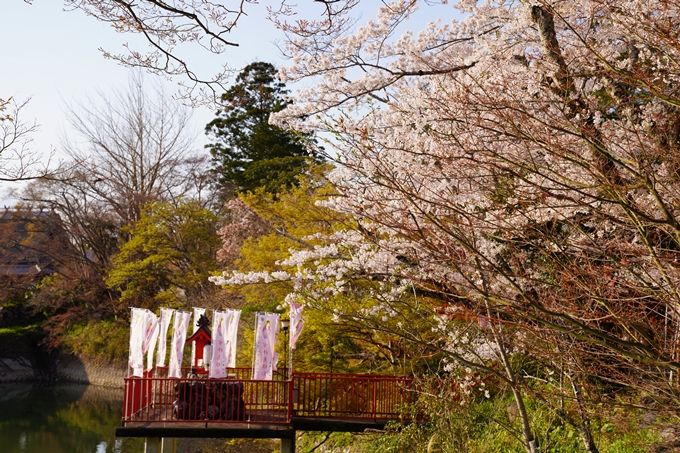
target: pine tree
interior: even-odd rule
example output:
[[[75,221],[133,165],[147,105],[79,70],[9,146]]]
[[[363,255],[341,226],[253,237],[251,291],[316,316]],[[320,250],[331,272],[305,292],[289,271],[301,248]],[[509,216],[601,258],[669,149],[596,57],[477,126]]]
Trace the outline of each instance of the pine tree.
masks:
[[[255,62],[244,68],[237,78],[237,83],[222,95],[223,107],[217,111],[217,117],[206,126],[206,134],[214,139],[214,143],[206,145],[212,154],[213,168],[220,186],[242,191],[253,190],[258,187],[266,187],[267,191],[276,193],[284,186],[290,187],[296,183],[295,177],[303,171],[312,157],[308,151],[309,136],[269,124],[269,114],[283,110],[289,103],[283,97],[287,92],[284,84],[275,78],[276,70],[269,62]]]

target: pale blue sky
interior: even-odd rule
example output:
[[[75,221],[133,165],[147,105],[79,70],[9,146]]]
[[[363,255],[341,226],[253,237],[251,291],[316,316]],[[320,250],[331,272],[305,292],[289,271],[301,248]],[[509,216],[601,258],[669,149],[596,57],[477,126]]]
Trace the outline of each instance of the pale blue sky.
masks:
[[[138,36],[116,33],[107,25],[99,22],[79,11],[63,12],[63,2],[56,0],[35,0],[31,6],[20,0],[2,0],[0,7],[0,98],[14,97],[19,100],[33,98],[23,113],[24,121],[36,120],[42,126],[35,135],[32,147],[47,156],[51,147],[58,148],[60,131],[68,132],[69,126],[63,119],[64,104],[84,100],[87,96],[96,97],[97,89],[106,92],[126,85],[129,70],[110,60],[104,59],[98,48],[102,47],[113,53],[122,49],[125,42],[143,48],[143,42]],[[240,47],[227,50],[225,54],[218,56],[196,50],[192,55],[194,66],[209,76],[224,61],[237,70],[254,61],[283,62],[274,43],[280,36],[272,25],[265,20],[265,5],[248,5],[250,12],[232,39],[239,43]],[[203,146],[203,127],[213,116],[213,112],[205,107],[194,111],[194,123],[198,136],[197,149]],[[0,206],[12,203],[0,190]],[[175,92],[177,86],[172,82],[166,82],[168,89]]]
[[[63,119],[64,105],[85,101],[88,96],[95,98],[98,90],[104,93],[126,86],[129,70],[110,60],[105,60],[98,49],[102,47],[112,53],[123,51],[123,44],[128,43],[133,47],[144,49],[144,42],[139,36],[117,33],[107,25],[87,16],[81,11],[64,12],[62,0],[34,0],[31,6],[20,0],[2,0],[0,7],[0,98],[14,97],[19,100],[33,98],[23,113],[24,121],[36,121],[42,126],[34,136],[33,148],[48,157],[51,148],[58,148],[61,131],[69,132],[69,126]],[[232,68],[239,69],[254,61],[268,61],[278,65],[285,63],[275,43],[283,37],[266,18],[267,4],[276,4],[278,0],[263,0],[258,4],[246,4],[248,15],[242,18],[231,40],[240,44],[239,48],[231,48],[221,55],[213,55],[202,49],[191,49],[181,56],[191,62],[191,68],[208,78],[225,62]],[[457,15],[449,5],[441,7],[424,7],[403,27],[418,30],[427,22],[439,16],[445,21]],[[194,111],[194,125],[198,137],[196,148],[202,148],[205,142],[203,128],[214,116],[214,111],[200,107]],[[309,1],[304,7],[304,13],[317,18],[323,11],[323,5]],[[365,12],[364,20],[374,15],[375,8],[382,4],[377,0],[368,0],[361,4]],[[0,206],[14,204],[0,185]],[[166,83],[170,92],[176,91],[176,81]]]

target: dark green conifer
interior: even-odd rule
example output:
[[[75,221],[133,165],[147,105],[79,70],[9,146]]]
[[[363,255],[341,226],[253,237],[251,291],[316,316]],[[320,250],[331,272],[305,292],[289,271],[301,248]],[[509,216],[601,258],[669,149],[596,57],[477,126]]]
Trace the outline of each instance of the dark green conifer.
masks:
[[[223,106],[217,113],[217,117],[206,126],[206,134],[215,140],[206,146],[212,154],[213,168],[220,186],[233,190],[247,191],[264,186],[268,192],[277,193],[284,186],[289,187],[297,182],[295,177],[302,172],[313,157],[308,150],[310,136],[269,124],[269,115],[286,107],[290,103],[283,98],[287,91],[284,84],[275,78],[276,70],[269,62],[255,62],[244,68],[237,78],[236,84],[221,96]]]

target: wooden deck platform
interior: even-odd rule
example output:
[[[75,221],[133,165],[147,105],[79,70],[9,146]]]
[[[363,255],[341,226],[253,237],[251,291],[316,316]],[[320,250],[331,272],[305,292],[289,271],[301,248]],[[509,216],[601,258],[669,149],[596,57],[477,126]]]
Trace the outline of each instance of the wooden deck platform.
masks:
[[[155,376],[151,372],[142,378],[127,378],[125,384],[124,413],[121,426],[115,430],[118,437],[173,438],[188,437],[211,438],[267,438],[294,439],[295,430],[361,432],[367,429],[383,429],[389,421],[402,420],[402,409],[414,399],[413,379],[409,377],[315,373],[294,373],[289,380],[260,381],[252,380],[243,375],[230,379],[185,378],[175,379]]]
[[[151,437],[174,438],[274,438],[279,439],[292,438],[297,431],[363,432],[367,430],[382,430],[390,420],[386,419],[375,419],[377,420],[316,417],[293,417],[288,424],[238,423],[223,424],[208,421],[200,422],[168,423],[164,422],[128,422],[122,427],[116,429],[116,437]]]

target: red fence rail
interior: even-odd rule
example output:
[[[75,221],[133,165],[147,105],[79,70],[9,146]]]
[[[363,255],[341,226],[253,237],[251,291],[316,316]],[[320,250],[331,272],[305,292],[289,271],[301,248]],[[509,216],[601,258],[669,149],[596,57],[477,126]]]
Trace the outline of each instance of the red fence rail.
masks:
[[[311,417],[369,419],[399,419],[400,408],[414,401],[413,378],[405,377],[317,373],[294,373],[290,380],[276,379],[269,381],[251,380],[249,369],[237,369],[226,379],[208,379],[199,373],[181,378],[167,378],[167,370],[161,368],[145,372],[144,378],[130,377],[125,379],[123,422],[149,422],[182,423],[190,421],[199,421],[209,423],[252,423],[285,424],[290,422],[292,417]]]
[[[398,419],[404,406],[415,401],[413,389],[413,378],[409,377],[316,373],[295,373],[293,377],[294,411],[296,416],[309,417],[388,419]]]
[[[124,422],[172,422],[203,421],[233,423],[249,422],[254,423],[287,423],[289,419],[289,412],[286,400],[287,388],[292,381],[262,381],[231,379],[178,378],[125,378]]]

